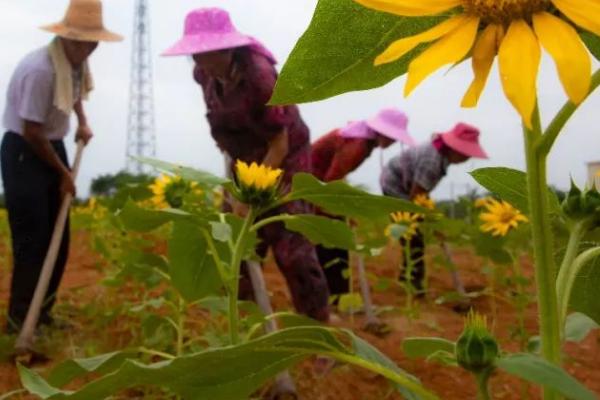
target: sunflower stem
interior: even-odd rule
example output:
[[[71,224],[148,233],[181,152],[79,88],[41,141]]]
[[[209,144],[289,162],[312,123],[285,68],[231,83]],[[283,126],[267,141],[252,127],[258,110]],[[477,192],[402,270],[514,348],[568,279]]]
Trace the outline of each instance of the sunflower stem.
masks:
[[[568,101],[562,108],[547,128],[544,135],[539,139],[538,150],[541,154],[549,154],[556,140],[564,127],[578,108],[580,106]],[[600,69],[593,74],[590,89],[588,96],[600,85]]]
[[[553,241],[547,192],[546,162],[548,153],[541,151],[536,145],[542,137],[542,131],[539,110],[537,105],[533,117],[533,126],[531,130],[524,126],[525,146],[527,165],[527,176],[534,254],[540,328],[543,357],[548,361],[557,365],[561,363],[560,344],[559,316],[556,290],[556,279],[555,264],[553,254]],[[548,389],[544,389],[544,400],[556,400],[561,398],[557,393]]]
[[[232,259],[232,265],[233,277],[230,283],[229,291],[229,326],[230,340],[232,345],[235,345],[239,343],[239,313],[238,306],[239,284],[241,265],[248,233],[256,217],[254,209],[251,207],[247,215],[235,244]]]

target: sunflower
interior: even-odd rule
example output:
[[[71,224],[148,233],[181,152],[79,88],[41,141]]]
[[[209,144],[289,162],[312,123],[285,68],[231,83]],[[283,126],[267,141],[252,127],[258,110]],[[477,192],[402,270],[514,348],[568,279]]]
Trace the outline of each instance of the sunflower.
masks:
[[[505,95],[519,113],[528,129],[532,127],[532,117],[537,101],[536,81],[541,57],[540,45],[548,52],[555,62],[564,90],[573,103],[578,104],[584,100],[589,91],[591,83],[591,61],[589,53],[577,32],[578,27],[600,36],[600,3],[596,0],[354,0],[367,7],[407,17],[424,17],[452,11],[450,17],[434,27],[422,33],[395,41],[374,61],[377,66],[397,60],[421,44],[433,43],[409,64],[405,95],[409,95],[425,78],[443,66],[460,62],[471,56],[474,78],[462,101],[462,107],[475,107],[487,81],[494,59],[498,54],[500,75]]]
[[[400,225],[405,229],[401,237],[406,240],[410,240],[417,232],[419,225],[419,223],[422,217],[420,214],[399,211],[394,213],[390,214],[390,218],[395,225]],[[390,237],[393,236],[392,230],[394,225],[391,225],[386,228],[386,236]]]
[[[434,210],[435,208],[435,203],[428,195],[424,194],[419,194],[413,199],[413,203],[429,210]]]
[[[494,236],[506,236],[509,231],[518,227],[519,223],[528,221],[527,217],[510,204],[504,201],[498,201],[494,199],[490,199],[485,206],[487,212],[482,212],[480,215],[480,219],[483,223],[480,229],[484,232],[489,232]]]
[[[183,206],[184,198],[186,195],[192,193],[199,196],[202,192],[197,183],[183,180],[180,176],[170,176],[164,174],[155,179],[155,180],[149,187],[153,194],[153,196],[151,200],[153,205],[158,208],[179,208]]]
[[[263,165],[259,165],[254,162],[249,165],[239,159],[236,164],[236,174],[238,183],[239,195],[239,199],[245,203],[259,207],[265,206],[272,202],[276,197],[280,179],[283,173],[282,169],[276,169]]]
[[[485,208],[490,202],[494,200],[493,198],[489,197],[482,197],[484,198],[479,198],[475,200],[474,205],[475,208]]]

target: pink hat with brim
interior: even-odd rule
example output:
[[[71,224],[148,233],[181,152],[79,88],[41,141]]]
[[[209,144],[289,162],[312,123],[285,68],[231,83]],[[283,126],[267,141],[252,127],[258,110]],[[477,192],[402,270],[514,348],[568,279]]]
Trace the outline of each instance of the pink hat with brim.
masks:
[[[479,142],[480,131],[477,128],[465,123],[459,123],[450,131],[440,134],[441,138],[446,145],[452,149],[464,155],[476,158],[487,159],[488,155],[481,146]]]
[[[416,144],[415,140],[410,136],[407,130],[408,122],[408,118],[406,114],[399,110],[394,108],[389,108],[381,111],[374,117],[366,122],[368,127],[377,133],[399,142],[412,146]]]
[[[186,18],[183,38],[163,53],[162,56],[180,56],[211,52],[239,47],[257,45],[264,48],[261,44],[251,37],[240,33],[233,25],[227,12],[219,8],[205,8],[191,11]]]
[[[376,133],[370,129],[365,121],[357,121],[355,122],[351,122],[345,127],[340,129],[339,133],[341,137],[348,138],[371,139],[376,139]]]

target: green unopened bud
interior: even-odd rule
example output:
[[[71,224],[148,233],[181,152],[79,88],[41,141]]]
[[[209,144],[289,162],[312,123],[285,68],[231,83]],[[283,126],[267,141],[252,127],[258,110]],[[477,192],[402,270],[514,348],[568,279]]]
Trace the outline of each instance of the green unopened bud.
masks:
[[[499,354],[499,347],[497,342],[493,335],[488,331],[485,317],[471,311],[467,317],[464,330],[456,344],[456,357],[459,364],[465,369],[474,373],[479,373],[493,366]]]
[[[592,219],[590,220],[600,222],[600,194],[595,187],[591,189],[587,189],[582,192],[572,180],[571,184],[571,188],[567,196],[563,202],[561,208],[565,216],[572,220]]]

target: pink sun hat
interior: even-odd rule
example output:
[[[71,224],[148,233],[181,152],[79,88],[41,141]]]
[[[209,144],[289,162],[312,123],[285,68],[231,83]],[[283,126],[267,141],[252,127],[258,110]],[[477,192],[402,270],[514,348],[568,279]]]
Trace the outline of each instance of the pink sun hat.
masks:
[[[370,129],[365,121],[355,121],[348,124],[348,125],[340,129],[339,132],[340,136],[346,138],[372,139],[376,139],[376,133]]]
[[[180,56],[211,52],[228,49],[249,46],[272,61],[275,61],[273,54],[266,49],[260,42],[250,36],[240,33],[234,26],[227,11],[216,7],[214,8],[204,8],[191,11],[187,16],[185,21],[184,36],[176,43],[162,54],[164,56]]]
[[[475,127],[465,123],[459,123],[451,130],[441,134],[439,136],[447,146],[460,153],[467,156],[472,157],[486,159],[489,157],[482,147],[479,142],[480,131]]]
[[[366,121],[367,126],[375,132],[394,140],[408,145],[413,147],[416,143],[415,140],[410,136],[407,130],[408,122],[408,118],[405,113],[395,108],[388,108],[382,110],[374,117]]]

